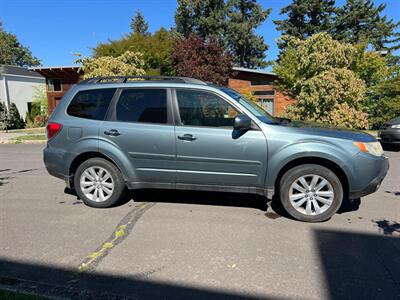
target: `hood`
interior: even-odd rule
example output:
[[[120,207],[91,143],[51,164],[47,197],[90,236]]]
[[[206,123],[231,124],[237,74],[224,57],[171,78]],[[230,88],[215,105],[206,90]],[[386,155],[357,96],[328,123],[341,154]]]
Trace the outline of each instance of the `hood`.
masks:
[[[280,125],[290,128],[295,128],[303,133],[314,135],[324,136],[329,137],[336,138],[345,139],[362,142],[371,142],[376,141],[375,137],[367,133],[358,130],[336,127],[332,125],[312,122],[296,121],[283,121]]]

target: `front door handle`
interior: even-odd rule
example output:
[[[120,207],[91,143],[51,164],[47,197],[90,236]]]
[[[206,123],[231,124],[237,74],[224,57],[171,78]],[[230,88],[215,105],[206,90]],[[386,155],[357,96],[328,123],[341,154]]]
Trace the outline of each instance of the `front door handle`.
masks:
[[[189,141],[193,141],[197,139],[197,138],[190,134],[185,134],[182,136],[178,136],[179,141],[180,140]]]
[[[114,129],[110,129],[109,131],[104,131],[104,134],[110,136],[119,136],[120,134],[118,130]]]

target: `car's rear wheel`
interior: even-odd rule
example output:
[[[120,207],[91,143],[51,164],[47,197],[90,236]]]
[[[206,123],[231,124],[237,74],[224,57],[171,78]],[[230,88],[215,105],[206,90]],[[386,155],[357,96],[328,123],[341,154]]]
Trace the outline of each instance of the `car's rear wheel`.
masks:
[[[280,183],[280,198],[283,206],[288,213],[294,218],[301,221],[314,222],[318,222],[326,220],[333,216],[339,209],[343,200],[343,188],[341,182],[334,172],[327,168],[319,165],[309,164],[294,167],[286,172],[282,177]]]
[[[112,163],[102,158],[93,158],[84,162],[78,167],[74,176],[74,187],[80,199],[88,206],[101,208],[110,207],[116,204],[124,196],[125,187],[122,175],[116,166]]]

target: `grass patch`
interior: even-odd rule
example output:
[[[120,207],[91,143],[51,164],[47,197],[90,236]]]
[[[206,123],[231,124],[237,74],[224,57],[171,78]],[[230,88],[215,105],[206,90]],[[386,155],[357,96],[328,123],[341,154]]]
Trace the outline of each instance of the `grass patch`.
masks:
[[[20,136],[13,138],[13,140],[21,141],[26,140],[45,140],[48,138],[43,134],[30,134],[26,135]]]
[[[49,299],[44,297],[31,295],[15,292],[4,290],[0,290],[0,299],[5,300],[42,300]]]

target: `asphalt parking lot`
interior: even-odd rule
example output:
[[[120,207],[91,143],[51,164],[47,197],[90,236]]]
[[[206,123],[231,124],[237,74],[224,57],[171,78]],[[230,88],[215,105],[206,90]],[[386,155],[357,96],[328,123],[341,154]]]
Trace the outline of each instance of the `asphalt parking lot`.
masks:
[[[126,298],[139,299],[252,298],[275,299],[400,299],[400,152],[392,150],[385,153],[390,159],[390,170],[379,191],[362,199],[359,206],[357,201],[326,222],[315,224],[296,222],[275,212],[263,197],[235,194],[159,191],[141,191],[129,194],[133,199],[117,207],[109,209],[97,209],[86,207],[71,191],[66,190],[63,182],[48,175],[42,162],[42,145],[0,145],[0,288],[26,291],[47,296],[86,299],[94,298],[113,299]]]

